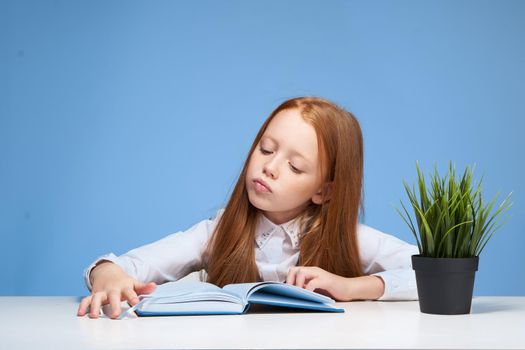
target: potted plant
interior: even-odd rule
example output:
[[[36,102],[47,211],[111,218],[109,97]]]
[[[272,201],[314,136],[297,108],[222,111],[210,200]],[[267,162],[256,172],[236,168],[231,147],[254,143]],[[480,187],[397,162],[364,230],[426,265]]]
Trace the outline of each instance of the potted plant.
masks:
[[[492,213],[498,194],[488,203],[483,203],[481,189],[481,180],[474,186],[472,180],[473,172],[468,165],[461,178],[456,178],[455,169],[450,161],[448,171],[445,177],[441,179],[436,167],[427,187],[424,177],[416,161],[418,180],[418,192],[402,180],[415,216],[415,224],[401,200],[404,213],[395,208],[409,227],[416,239],[420,254],[412,256],[412,265],[415,272],[421,312],[433,314],[466,314],[470,313],[475,273],[478,267],[479,255],[493,234],[505,222],[499,223],[501,216],[512,204],[509,200],[511,192]]]

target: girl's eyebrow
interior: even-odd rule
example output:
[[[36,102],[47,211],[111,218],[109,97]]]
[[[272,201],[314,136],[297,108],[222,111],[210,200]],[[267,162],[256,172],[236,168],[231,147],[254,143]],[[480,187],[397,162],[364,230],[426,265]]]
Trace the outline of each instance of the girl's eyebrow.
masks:
[[[296,155],[302,158],[307,162],[309,163],[309,160],[302,154],[296,150],[293,149],[289,152],[293,155]],[[280,143],[277,140],[270,136],[264,136],[263,139],[266,138],[271,140],[278,145]]]

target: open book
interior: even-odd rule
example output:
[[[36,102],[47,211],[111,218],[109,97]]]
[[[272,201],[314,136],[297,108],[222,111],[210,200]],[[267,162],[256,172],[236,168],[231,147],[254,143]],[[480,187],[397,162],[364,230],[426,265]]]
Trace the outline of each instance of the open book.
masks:
[[[257,304],[331,312],[344,312],[343,308],[338,308],[334,305],[335,301],[329,297],[291,285],[280,282],[265,282],[230,284],[220,288],[212,284],[204,282],[187,282],[183,283],[169,282],[158,286],[154,293],[139,296],[140,302],[121,315],[120,319],[134,311],[140,316],[202,315],[209,314],[242,314],[247,312],[251,304]]]

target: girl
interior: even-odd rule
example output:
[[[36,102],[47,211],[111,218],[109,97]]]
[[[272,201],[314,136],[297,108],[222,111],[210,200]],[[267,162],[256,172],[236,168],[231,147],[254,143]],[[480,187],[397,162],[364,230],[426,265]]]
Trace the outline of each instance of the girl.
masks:
[[[119,317],[121,300],[126,300],[133,306],[139,301],[137,295],[152,293],[157,283],[177,280],[194,271],[205,269],[208,281],[221,287],[227,284],[260,281],[281,281],[327,295],[339,301],[362,300],[417,300],[415,276],[411,266],[411,255],[419,253],[417,247],[357,222],[362,205],[363,157],[362,133],[358,122],[353,115],[330,101],[314,97],[299,97],[284,102],[274,110],[262,126],[253,143],[242,171],[225,208],[218,211],[215,217],[198,223],[186,231],[173,234],[153,243],[132,250],[121,256],[109,254],[98,259],[85,270],[85,281],[92,294],[81,301],[77,315],[84,316],[90,308],[89,316],[95,319],[99,316],[101,305],[110,304],[112,318]]]

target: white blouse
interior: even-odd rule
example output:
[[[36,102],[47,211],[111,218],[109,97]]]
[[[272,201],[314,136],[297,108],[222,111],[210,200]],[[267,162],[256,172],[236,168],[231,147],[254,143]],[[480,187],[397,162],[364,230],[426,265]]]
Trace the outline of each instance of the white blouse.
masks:
[[[93,267],[102,260],[112,261],[121,267],[126,273],[140,281],[161,283],[178,280],[193,272],[204,268],[202,258],[207,242],[211,236],[224,209],[220,209],[215,217],[199,222],[187,230],[174,233],[152,243],[131,250],[119,257],[112,253],[101,256],[85,269],[84,276],[87,288],[91,290],[89,274]],[[391,235],[386,234],[363,224],[359,224],[357,234],[361,261],[364,275],[375,275],[381,277],[385,283],[385,293],[377,300],[414,300],[418,298],[414,272],[411,265],[411,256],[419,253],[417,246],[409,244]],[[259,215],[255,239],[256,261],[262,280],[285,282],[289,268],[297,264],[299,256],[299,229],[298,220],[294,219],[280,225],[275,224],[263,215]]]

